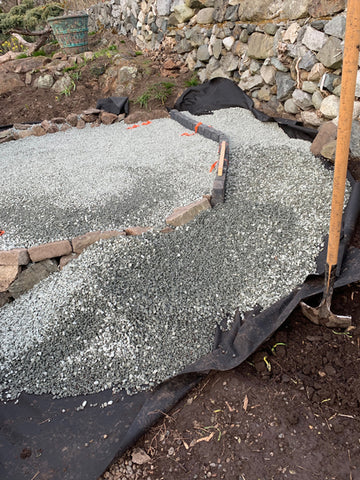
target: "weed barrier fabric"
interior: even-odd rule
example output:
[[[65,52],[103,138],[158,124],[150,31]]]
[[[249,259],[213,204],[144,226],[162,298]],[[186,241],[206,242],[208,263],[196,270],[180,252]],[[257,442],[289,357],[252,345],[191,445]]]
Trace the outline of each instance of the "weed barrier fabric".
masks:
[[[0,480],[19,480],[35,478],[39,480],[96,480],[116,457],[120,456],[185,395],[211,370],[228,370],[241,364],[285,321],[301,300],[319,293],[323,290],[323,278],[314,276],[302,285],[264,311],[255,311],[248,314],[243,322],[237,314],[230,330],[223,333],[219,328],[215,339],[213,351],[187,367],[183,373],[163,383],[153,390],[129,396],[122,391],[114,395],[110,389],[96,394],[54,399],[49,395],[35,395],[21,394],[18,400],[0,404]],[[353,187],[345,214],[340,260],[344,258],[341,273],[335,287],[340,287],[360,280],[360,250],[352,247],[346,249],[357,221],[360,207],[360,184],[353,181]]]
[[[294,138],[312,141],[315,137],[317,133],[317,129],[307,128],[297,121],[276,117],[272,117],[256,109],[253,101],[237,84],[230,80],[225,78],[217,77],[203,84],[186,89],[176,102],[173,109],[180,111],[187,111],[195,115],[208,114],[215,110],[233,107],[239,107],[251,111],[255,118],[263,122],[277,122],[280,127],[289,137]]]

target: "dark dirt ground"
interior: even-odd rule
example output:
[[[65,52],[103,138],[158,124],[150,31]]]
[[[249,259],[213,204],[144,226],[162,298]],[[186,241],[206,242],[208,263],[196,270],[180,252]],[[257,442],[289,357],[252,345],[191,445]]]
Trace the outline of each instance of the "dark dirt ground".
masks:
[[[120,55],[125,63],[135,64],[139,70],[139,75],[134,83],[129,99],[130,105],[130,114],[126,121],[130,123],[145,119],[162,117],[167,115],[166,107],[172,108],[177,98],[187,87],[187,83],[194,75],[186,69],[181,69],[173,64],[174,68],[164,69],[164,58],[177,60],[169,45],[155,54],[150,52],[140,52],[133,42],[125,37],[102,32],[95,35],[89,36],[89,51],[98,51],[112,45],[117,46],[117,51],[112,51],[112,55]],[[112,63],[112,58],[104,54],[95,59],[88,62],[80,68],[81,76],[76,82],[76,88],[69,96],[59,95],[50,89],[40,89],[28,86],[0,95],[0,126],[11,125],[15,123],[39,122],[43,120],[66,115],[70,113],[80,113],[85,109],[96,106],[97,99],[113,95],[114,93],[101,88],[101,75]],[[150,100],[145,108],[136,102],[152,84],[166,82],[174,84],[171,93],[163,104],[160,100]],[[36,72],[35,76],[40,76],[41,72]],[[24,73],[21,80],[25,80]]]
[[[137,444],[112,466],[102,477],[117,480],[135,479],[170,480],[184,480],[212,478],[230,480],[312,479],[321,480],[360,480],[360,283],[347,286],[336,291],[333,298],[333,311],[353,315],[353,327],[348,333],[312,325],[297,309],[288,320],[247,362],[228,372],[213,372],[156,425],[139,440]],[[91,73],[90,66],[101,66],[108,59],[100,58],[84,68],[75,92],[69,97],[63,97],[61,102],[57,102],[53,93],[27,88],[12,94],[0,96],[0,108],[3,125],[21,122],[39,121],[81,110],[95,105],[101,94],[97,81]],[[135,47],[129,43],[118,43],[122,54],[146,63],[146,74],[138,81],[130,101],[132,121],[167,114],[162,104],[150,104],[147,111],[133,103],[151,82],[158,82],[164,80],[161,70],[161,57],[135,56]],[[177,86],[165,105],[173,106],[176,98],[186,88],[185,81],[192,77],[190,71],[171,79]],[[134,465],[131,455],[140,448],[151,457],[144,465]],[[360,222],[352,243],[360,248]],[[355,175],[360,178],[359,162],[352,162],[351,167]]]

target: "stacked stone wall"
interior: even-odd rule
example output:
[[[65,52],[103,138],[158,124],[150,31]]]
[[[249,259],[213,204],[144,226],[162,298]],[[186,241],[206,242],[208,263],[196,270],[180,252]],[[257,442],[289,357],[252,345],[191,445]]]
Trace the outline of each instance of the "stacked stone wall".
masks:
[[[345,1],[339,0],[281,0],[186,0],[186,4],[178,0],[112,0],[107,3],[98,4],[89,8],[90,29],[96,30],[101,26],[115,30],[134,39],[141,50],[157,50],[163,42],[172,42],[174,50],[189,69],[195,72],[201,82],[220,76],[232,79],[257,102],[279,114],[288,113],[310,126],[318,127],[327,120],[336,119],[338,113],[346,16]],[[357,80],[356,97],[360,98],[360,71]],[[355,118],[360,115],[360,103],[356,103]]]

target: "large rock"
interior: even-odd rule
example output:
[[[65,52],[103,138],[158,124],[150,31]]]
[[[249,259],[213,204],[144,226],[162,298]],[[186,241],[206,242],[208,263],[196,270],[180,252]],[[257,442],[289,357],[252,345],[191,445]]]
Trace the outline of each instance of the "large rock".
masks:
[[[197,60],[198,60],[202,62],[206,62],[208,61],[210,57],[208,45],[203,45],[199,47],[197,51]]]
[[[278,15],[281,8],[283,2],[278,0],[244,0],[240,2],[238,13],[240,21],[244,21],[255,22],[263,20],[269,20],[274,18]]]
[[[0,75],[1,79],[0,84],[0,95],[11,92],[25,86],[24,82],[21,79],[18,74],[10,72],[11,73],[5,73],[4,70],[0,69]]]
[[[262,65],[262,67],[260,69],[260,74],[262,77],[265,83],[269,85],[273,85],[275,84],[275,80],[276,70],[273,66],[269,65]]]
[[[295,89],[292,95],[292,97],[296,105],[302,110],[307,110],[311,108],[312,108],[312,98],[310,94],[305,92],[304,91],[299,89]]]
[[[177,18],[179,23],[184,23],[194,16],[195,12],[195,11],[184,4],[181,4],[174,7],[174,14],[175,14]]]
[[[310,51],[310,50],[306,52],[304,56],[302,56],[300,61],[299,64],[299,68],[303,70],[310,71],[317,62],[317,60],[314,54]]]
[[[308,80],[311,81],[319,81],[323,75],[326,71],[325,67],[321,64],[323,63],[316,63],[312,68],[308,75]]]
[[[159,16],[168,16],[170,13],[171,6],[172,2],[172,0],[157,0],[156,5],[157,12]]]
[[[284,104],[284,108],[285,112],[292,114],[295,114],[299,113],[299,109],[292,98],[288,99],[287,99]]]
[[[293,22],[295,23],[291,23],[291,24],[283,34],[283,40],[284,42],[287,41],[291,42],[293,44],[297,40],[298,34],[299,31],[301,27],[300,26],[297,22]]]
[[[291,78],[290,74],[281,72],[277,72],[276,75],[277,96],[277,100],[282,101],[286,100],[291,94],[294,89],[296,85],[296,82]]]
[[[315,29],[310,26],[308,26],[303,37],[302,42],[306,47],[313,51],[319,51],[324,45],[326,41],[326,35],[322,32],[319,31]]]
[[[317,54],[317,58],[325,67],[335,69],[339,68],[341,66],[343,57],[342,53],[342,49],[341,40],[337,38],[333,37],[329,37],[324,45]]]
[[[314,140],[310,148],[311,152],[315,155],[320,155],[321,152],[324,146],[335,140],[337,136],[337,128],[335,124],[331,121],[330,121],[321,125],[317,135]]]
[[[0,292],[5,292],[13,281],[15,280],[21,268],[17,265],[0,265]]]
[[[346,21],[346,17],[343,15],[338,15],[331,20],[326,24],[324,28],[324,32],[329,35],[336,37],[340,39],[344,39],[345,33]]]
[[[73,81],[69,75],[64,75],[64,76],[57,80],[52,87],[53,90],[57,93],[65,92],[73,86]]]
[[[318,90],[314,92],[312,96],[312,101],[313,105],[316,110],[319,110],[322,102],[323,101],[323,97],[320,91]]]
[[[222,48],[222,40],[220,39],[216,39],[213,44],[212,46],[213,54],[216,59],[219,59],[221,54]]]
[[[360,71],[357,72],[356,84],[355,95],[356,97],[360,97]]]
[[[293,20],[301,18],[308,16],[308,10],[309,6],[312,2],[312,0],[285,0],[283,8],[283,17]]]
[[[234,44],[235,40],[233,36],[228,36],[223,39],[223,44],[227,51],[230,51],[232,47]]]
[[[9,292],[13,298],[17,298],[27,291],[34,287],[38,283],[42,280],[48,277],[50,274],[58,271],[58,266],[56,261],[52,260],[45,260],[38,263],[34,263],[29,265],[29,267],[22,271],[19,275],[17,279],[13,282],[9,288]]]
[[[192,51],[192,47],[193,48],[190,42],[187,39],[183,39],[177,44],[176,49],[177,53],[181,54],[186,53]]]
[[[317,18],[325,16],[333,15],[335,13],[340,12],[344,10],[346,1],[344,0],[313,0],[309,5],[309,13],[312,17]]]
[[[359,121],[355,120],[353,123],[352,128],[351,140],[350,145],[350,151],[352,155],[352,156],[360,158],[360,125]]]
[[[202,24],[210,24],[214,22],[214,13],[215,9],[213,8],[203,8],[196,14],[197,23]]]
[[[26,248],[17,248],[15,249],[4,251],[0,251],[0,265],[26,265],[29,263],[30,259]]]
[[[260,87],[263,83],[262,77],[259,75],[251,75],[249,71],[246,71],[241,77],[241,79],[239,83],[239,86],[241,89],[249,91],[255,88]]]
[[[302,90],[305,92],[312,94],[317,90],[317,82],[304,81],[302,85]]]
[[[222,67],[224,71],[229,72],[234,71],[238,68],[239,58],[230,53],[227,54],[227,55],[223,57],[220,61],[221,67]]]
[[[15,72],[16,73],[25,73],[40,69],[44,64],[50,61],[47,57],[41,56],[37,56],[39,57],[30,57],[22,59],[18,59],[11,62],[11,70]]]
[[[274,41],[273,37],[258,32],[254,32],[249,38],[248,43],[248,56],[251,58],[261,59],[265,59],[274,55]]]
[[[301,114],[301,119],[304,124],[306,124],[310,125],[314,127],[318,127],[323,123],[323,119],[314,111],[302,111]]]
[[[52,75],[48,74],[46,74],[39,77],[35,80],[34,86],[38,88],[45,89],[49,89],[53,86],[54,82]]]
[[[320,112],[327,118],[334,119],[332,118],[338,117],[337,116],[339,112],[339,107],[340,101],[338,97],[334,95],[331,95],[325,98],[324,98],[321,104],[320,108]]]

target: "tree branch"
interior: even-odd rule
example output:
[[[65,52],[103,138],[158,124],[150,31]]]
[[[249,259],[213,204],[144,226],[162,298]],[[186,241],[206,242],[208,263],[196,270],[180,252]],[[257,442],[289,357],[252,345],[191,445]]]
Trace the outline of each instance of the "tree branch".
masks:
[[[11,29],[9,33],[12,34],[14,33],[22,35],[31,36],[42,36],[46,34],[48,34],[49,35],[51,31],[51,27],[49,26],[47,26],[44,30],[36,32],[30,31],[26,29],[21,29],[17,28]]]

